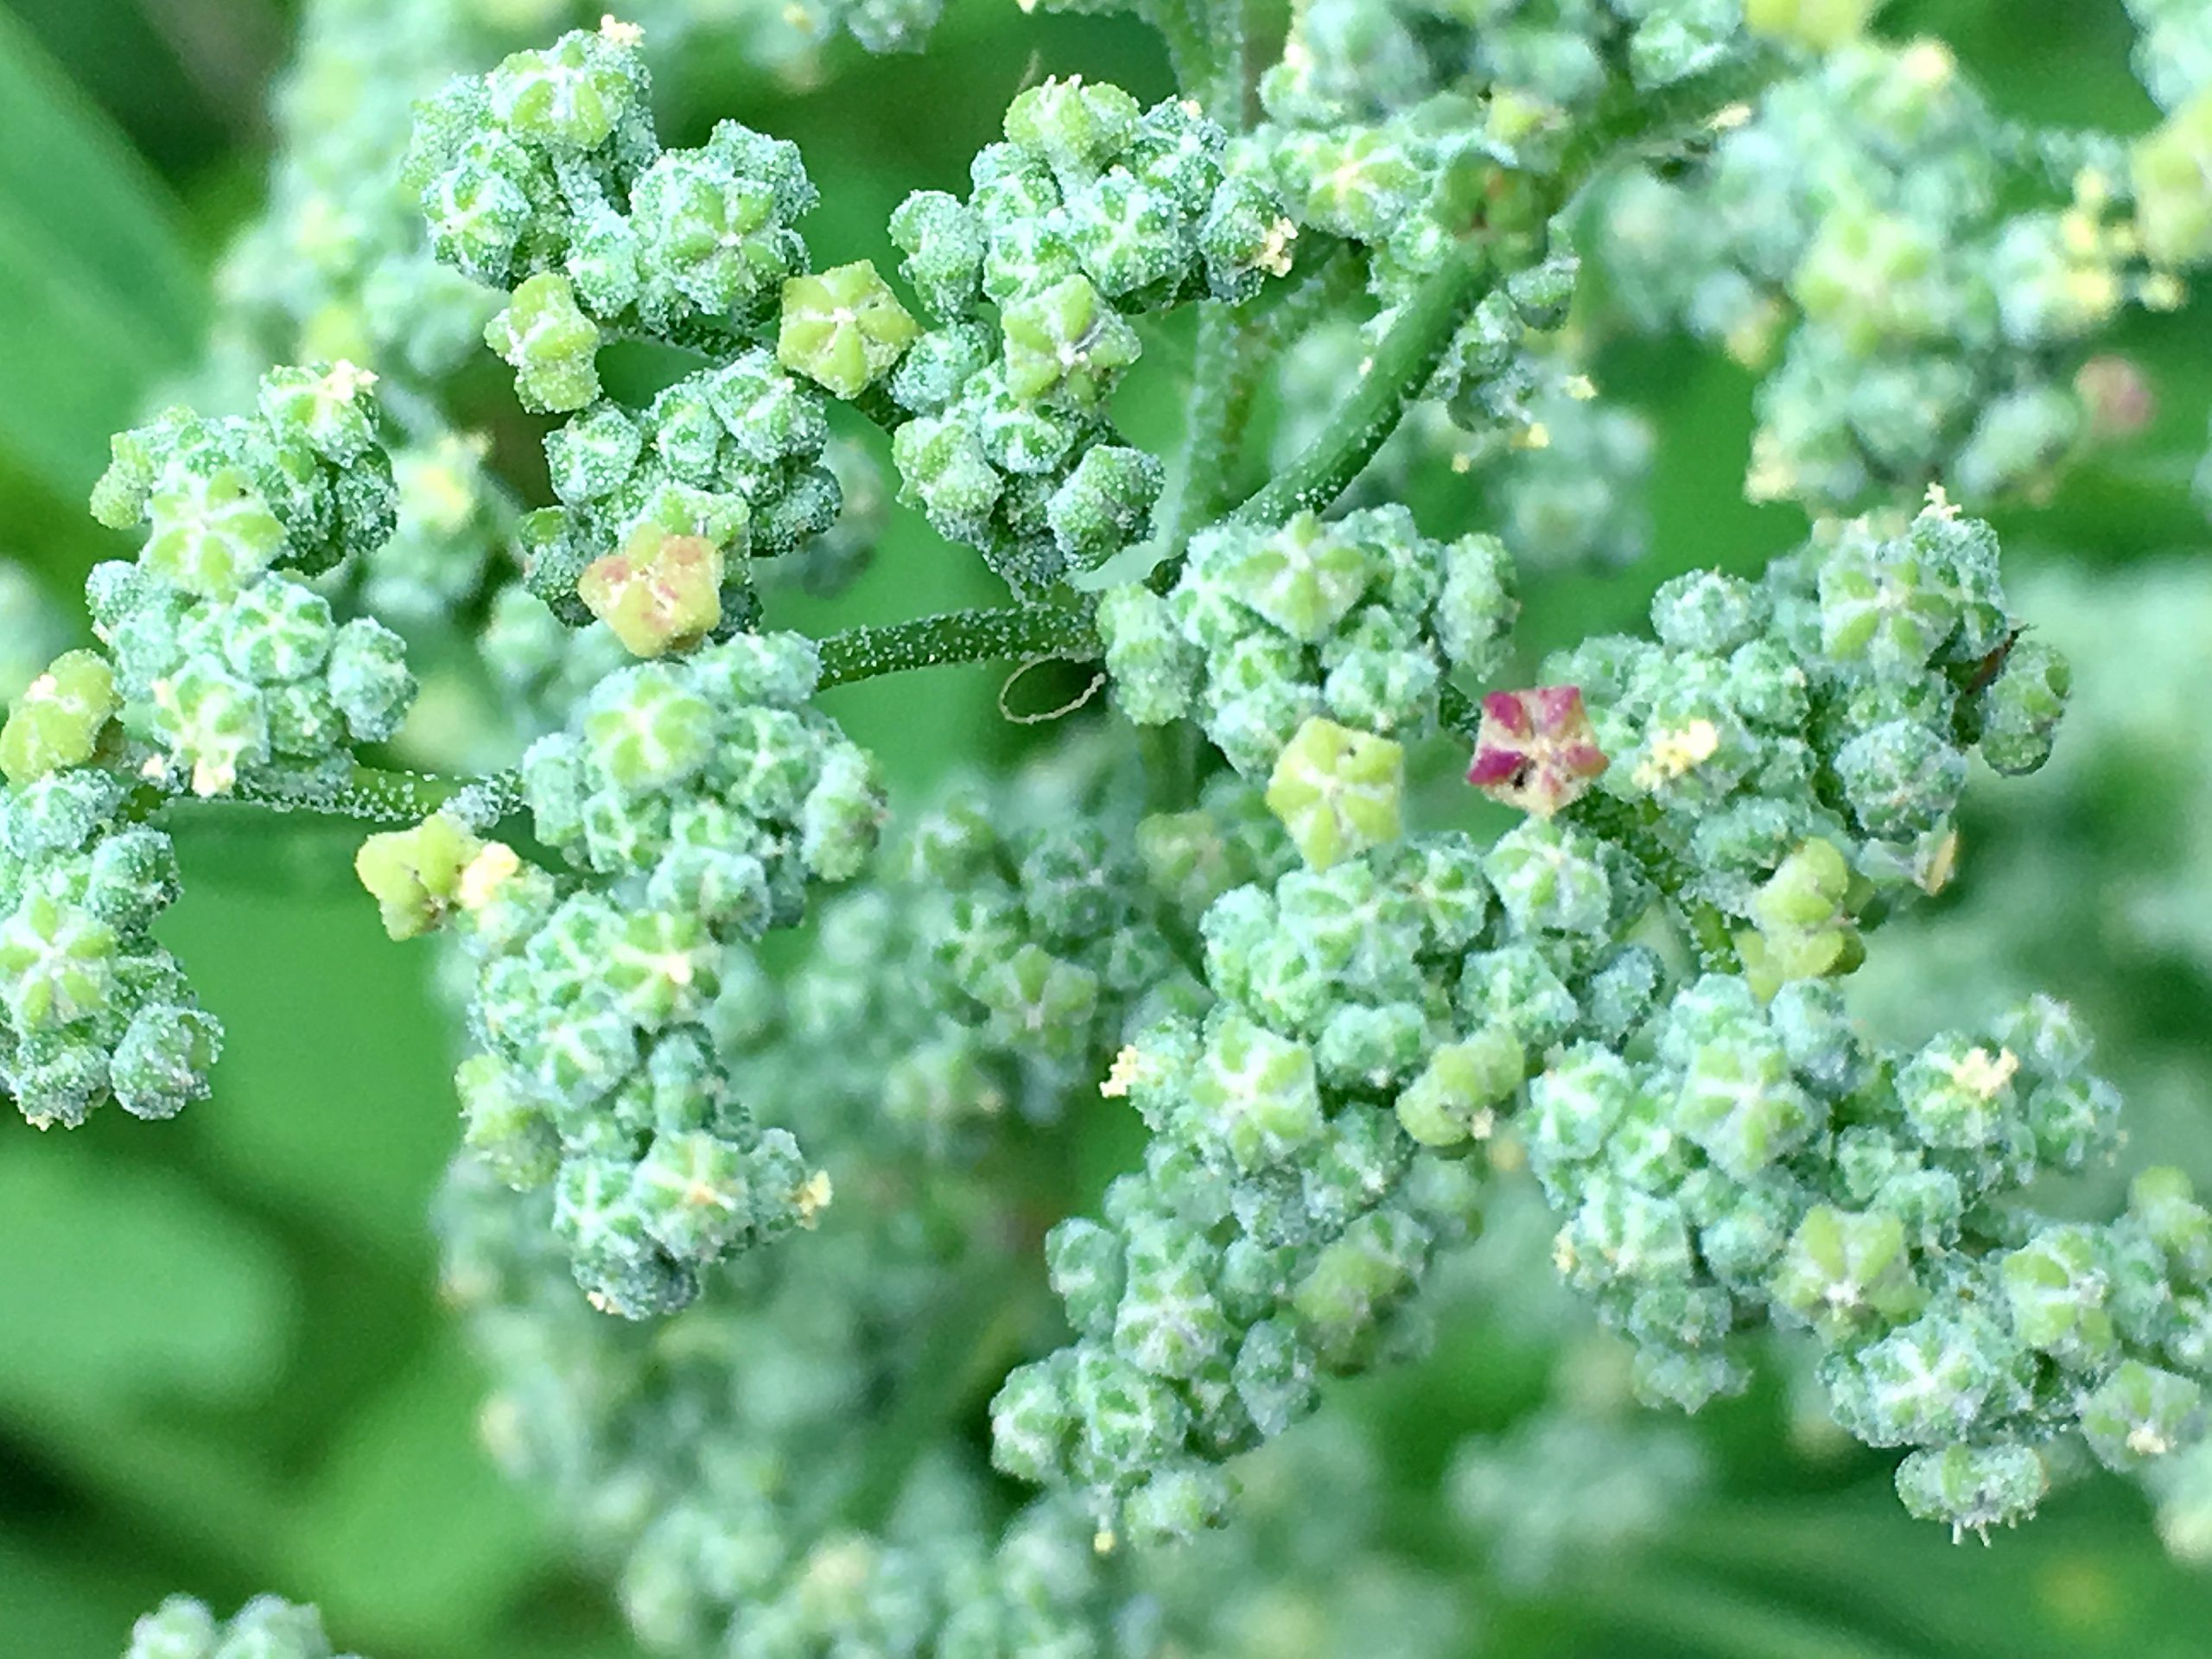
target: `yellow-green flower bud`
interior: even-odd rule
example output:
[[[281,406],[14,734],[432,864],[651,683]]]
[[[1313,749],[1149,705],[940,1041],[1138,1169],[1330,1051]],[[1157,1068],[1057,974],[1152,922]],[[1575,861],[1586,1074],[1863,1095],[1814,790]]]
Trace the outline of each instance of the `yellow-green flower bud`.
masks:
[[[841,398],[851,399],[891,371],[921,330],[870,262],[864,259],[815,275],[789,278],[784,284],[777,358],[785,367],[806,376]]]
[[[1403,747],[1398,742],[1351,729],[1319,715],[1308,717],[1278,758],[1265,797],[1268,808],[1282,822],[1309,867],[1319,870],[1399,836],[1403,784]]]
[[[105,659],[90,651],[73,651],[54,660],[26,690],[0,731],[0,774],[18,789],[45,775],[86,763],[93,753],[100,734],[118,706],[112,671]]]
[[[638,658],[652,658],[695,645],[719,626],[722,619],[720,591],[725,569],[721,550],[713,542],[699,536],[672,534],[655,524],[639,524],[620,549],[587,565],[576,585],[579,596],[593,615],[603,621],[625,647]]]

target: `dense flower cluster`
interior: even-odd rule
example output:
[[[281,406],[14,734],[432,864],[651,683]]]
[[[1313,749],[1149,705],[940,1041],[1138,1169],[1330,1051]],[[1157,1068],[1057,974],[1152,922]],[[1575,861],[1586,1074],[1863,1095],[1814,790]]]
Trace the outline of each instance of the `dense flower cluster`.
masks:
[[[1705,166],[1679,181],[1647,174],[1625,177],[1604,204],[1599,245],[1624,302],[1644,324],[1684,325],[1764,373],[1748,487],[1753,497],[1796,499],[1830,510],[1894,498],[1940,479],[1974,502],[2037,486],[2085,435],[2083,409],[2069,384],[2079,343],[2133,302],[2171,308],[2181,296],[2172,276],[2145,262],[2144,250],[2174,264],[2145,195],[2139,229],[2129,220],[2130,159],[2117,141],[2023,132],[1994,111],[1938,41],[1907,45],[1853,44],[1769,94],[1751,120],[1720,137]]]
[[[1461,1595],[1377,1533],[1393,1478],[1343,1421],[1313,1424],[1330,1381],[1413,1358],[1482,1218],[1539,1212],[1560,1280],[1595,1304],[1622,1381],[1459,1452],[1447,1501],[1506,1584],[1631,1544],[1707,1471],[1685,1431],[1615,1421],[1627,1395],[1692,1409],[1745,1388],[1762,1333],[1792,1334],[1841,1433],[1894,1451],[1904,1508],[1964,1531],[2023,1519],[2072,1462],[2146,1478],[2174,1535],[2211,1532],[2212,1214],[2176,1169],[2136,1173],[2116,1219],[2080,1220],[2051,1179],[2109,1162],[2122,1136],[2081,1020],[2048,996],[1924,1039],[1870,1030],[1843,992],[1879,926],[1954,877],[1968,763],[2026,774],[2050,756],[2072,674],[2007,599],[1993,531],[1948,504],[2039,491],[2094,431],[2077,359],[2126,305],[2176,305],[2183,268],[2212,259],[2212,34],[2181,0],[2129,0],[2160,124],[2139,140],[2032,131],[1995,113],[1940,44],[1875,41],[1866,0],[1306,0],[1252,88],[1235,10],[1138,0],[1166,35],[1184,94],[1153,105],[1077,77],[1023,90],[957,194],[918,191],[891,219],[899,269],[817,262],[799,228],[818,194],[794,144],[726,119],[695,148],[662,143],[639,27],[619,18],[524,47],[509,6],[317,0],[289,100],[272,207],[226,268],[232,355],[312,354],[220,419],[175,410],[119,438],[94,513],[146,541],[88,584],[98,648],[28,664],[0,746],[0,1082],[34,1123],[75,1125],[104,1100],[159,1118],[203,1096],[220,1035],[150,930],[178,883],[159,813],[180,797],[232,797],[411,821],[361,847],[356,868],[393,938],[444,931],[466,1014],[461,1152],[441,1206],[447,1289],[496,1378],[484,1434],[613,1571],[639,1641],[671,1655],[1244,1656],[1464,1649]],[[1602,635],[1510,669],[1522,583],[1636,556],[1652,435],[1584,372],[1620,321],[1701,336],[1763,373],[1749,491],[1834,513],[1756,578],[1697,569],[1658,588],[1648,639]],[[812,703],[821,688],[939,662],[1099,658],[1121,724],[1064,739],[1018,785],[974,784],[896,824],[869,756]],[[901,503],[980,556],[1023,603],[806,638],[763,631],[762,588],[835,591],[868,557],[889,488],[830,402],[881,428]],[[478,779],[375,772],[416,691],[387,622],[458,636],[506,703]],[[312,1611],[257,1601],[227,1625],[181,1600],[141,1623],[131,1659],[328,1659]],[[480,341],[540,417],[552,505],[528,509],[455,417],[454,370]],[[1196,311],[1181,458],[1132,442],[1116,407],[1160,317]],[[936,0],[801,0],[774,28],[917,44]],[[630,340],[689,356],[656,378],[601,354]],[[1430,476],[1459,490],[1448,539],[1423,533]],[[1428,766],[1450,731],[1481,798]]]
[[[1455,837],[1413,841],[1385,853],[1230,892],[1204,918],[1207,977],[1221,1002],[1204,1020],[1173,1019],[1150,1028],[1119,1058],[1106,1087],[1131,1099],[1153,1134],[1143,1168],[1109,1187],[1102,1219],[1064,1221],[1046,1242],[1047,1262],[1078,1339],[1049,1359],[1013,1372],[993,1408],[996,1458],[1009,1472],[1086,1492],[1103,1527],[1144,1540],[1185,1537],[1220,1517],[1230,1491],[1217,1465],[1284,1429],[1313,1408],[1321,1376],[1363,1369],[1391,1350],[1398,1312],[1438,1247],[1463,1236],[1470,1223],[1470,1172],[1420,1151],[1484,1135],[1521,1085],[1530,1044],[1554,1041],[1580,1021],[1577,1001],[1513,911],[1496,906],[1474,844]]]
[[[461,1160],[442,1208],[448,1281],[499,1382],[484,1421],[495,1453],[518,1472],[547,1484],[588,1546],[613,1555],[632,1628],[654,1650],[775,1656],[834,1652],[845,1643],[1013,1656],[1039,1652],[1154,1650],[1142,1607],[1127,1605],[1126,1563],[1094,1549],[1094,1520],[1078,1505],[1048,1500],[1007,1517],[989,1493],[987,1470],[958,1435],[865,1447],[839,1427],[868,1401],[953,1388],[988,1395],[1005,1348],[1042,1321],[1021,1194],[993,1177],[1143,1011],[1179,932],[1223,886],[1285,861],[1281,839],[1245,788],[1216,786],[1193,810],[1125,822],[1127,756],[1082,747],[1014,786],[956,792],[879,855],[878,883],[830,903],[808,955],[779,980],[734,945],[709,1024],[737,1090],[803,1125],[842,1194],[803,1247],[737,1256],[704,1273],[699,1301],[652,1328],[611,1323],[576,1303],[540,1198],[518,1209],[475,1155]],[[1003,1001],[1090,976],[1083,1007],[1033,1021]],[[1069,798],[1096,802],[1119,832],[1103,848],[1058,834]]]
[[[1495,537],[1476,534],[1444,546],[1421,536],[1406,509],[1384,506],[1327,522],[1305,512],[1274,528],[1227,523],[1194,537],[1177,585],[1164,597],[1141,583],[1113,589],[1100,601],[1098,622],[1118,704],[1132,721],[1150,726],[1192,716],[1241,774],[1274,780],[1270,799],[1317,865],[1395,835],[1396,775],[1404,742],[1433,729],[1440,688],[1450,671],[1492,671],[1517,608],[1510,562]],[[1333,804],[1363,781],[1380,797],[1380,810],[1352,823]]]
[[[73,1128],[109,1098],[140,1118],[167,1118],[209,1091],[207,1074],[221,1043],[220,1026],[200,1009],[176,961],[149,930],[180,891],[175,854],[168,835],[129,820],[126,786],[106,770],[79,765],[0,794],[0,1084],[28,1121]],[[54,679],[92,659],[74,653],[47,677]]]
[[[219,1619],[203,1602],[178,1595],[137,1622],[124,1659],[347,1659],[346,1656],[335,1656],[316,1608],[289,1604],[272,1596],[257,1597],[227,1621]]]
[[[1959,856],[1953,818],[1972,748],[2001,772],[2032,772],[2047,756],[2069,686],[2065,662],[2047,645],[2019,639],[1998,576],[1994,534],[1939,504],[1904,525],[1868,519],[1825,527],[1802,552],[1773,563],[1760,584],[1703,571],[1666,583],[1652,604],[1656,645],[1616,636],[1592,639],[1544,664],[1544,680],[1580,686],[1609,766],[1598,786],[1610,799],[1632,807],[1694,893],[1754,932],[1744,944],[1763,976],[1790,978],[1847,969],[1857,962],[1853,926],[1872,903],[1942,889]]]
[[[144,523],[148,537],[135,565],[111,563],[95,569],[86,592],[95,628],[110,650],[124,731],[151,750],[139,775],[203,796],[226,795],[245,785],[310,797],[340,785],[350,771],[352,745],[383,741],[397,730],[415,691],[397,636],[370,618],[335,624],[328,601],[303,580],[378,547],[393,529],[396,492],[370,375],[342,362],[334,367],[281,369],[264,378],[256,415],[210,420],[181,409],[115,440],[115,460],[93,495],[94,514],[118,530]]]
[[[1069,569],[1090,569],[1146,534],[1165,476],[1157,459],[1116,441],[1107,406],[1115,385],[1141,349],[1129,317],[1204,295],[1230,303],[1251,298],[1268,275],[1287,271],[1294,227],[1269,189],[1228,166],[1228,135],[1190,105],[1171,99],[1146,111],[1120,88],[1070,79],[1034,87],[1014,100],[1005,118],[1006,140],[977,156],[968,201],[936,191],[911,195],[893,219],[892,235],[907,256],[901,268],[933,326],[915,341],[887,386],[906,418],[894,441],[905,498],[920,505],[943,536],[976,546],[1018,592],[1046,586]]]
[[[747,635],[669,665],[639,665],[601,680],[565,732],[541,739],[524,757],[524,787],[537,837],[591,880],[572,890],[500,842],[480,841],[449,814],[366,843],[358,868],[396,938],[456,922],[479,963],[470,1021],[484,1046],[458,1073],[468,1146],[515,1188],[554,1188],[554,1227],[594,1304],[633,1319],[683,1306],[697,1294],[700,1272],[732,1252],[810,1223],[833,1192],[828,1177],[808,1167],[789,1131],[760,1128],[736,1093],[708,1026],[728,958],[747,941],[804,917],[809,883],[848,880],[867,862],[882,810],[868,758],[805,704],[819,671],[811,645],[793,635]]]

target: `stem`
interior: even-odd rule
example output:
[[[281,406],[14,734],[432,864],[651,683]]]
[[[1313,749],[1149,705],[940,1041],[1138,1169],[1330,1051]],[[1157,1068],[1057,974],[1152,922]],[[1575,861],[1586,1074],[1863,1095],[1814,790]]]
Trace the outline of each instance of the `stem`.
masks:
[[[1184,458],[1164,524],[1162,569],[1171,569],[1179,559],[1192,531],[1212,514],[1230,466],[1234,442],[1230,423],[1245,334],[1232,308],[1218,301],[1201,302],[1185,427]]]
[[[1164,37],[1177,85],[1185,96],[1205,101],[1213,85],[1216,67],[1204,24],[1192,12],[1190,0],[1137,0],[1134,9],[1138,16]]]
[[[1266,524],[1280,523],[1303,511],[1318,512],[1332,503],[1365,467],[1398,425],[1407,408],[1425,389],[1463,322],[1486,291],[1491,264],[1479,244],[1463,244],[1446,264],[1423,281],[1366,365],[1358,387],[1339,407],[1317,440],[1267,486],[1230,513],[1230,521]]]
[[[1016,659],[1091,660],[1103,650],[1088,612],[1042,602],[945,613],[896,624],[863,626],[830,636],[820,642],[821,690],[890,674],[944,664]]]
[[[516,810],[521,800],[519,778],[511,772],[477,777],[449,777],[356,765],[346,784],[334,789],[293,789],[266,783],[245,783],[232,798],[282,811],[304,811],[370,822],[415,823],[448,806],[458,805],[472,823],[486,825]]]
[[[1229,515],[1233,521],[1277,524],[1301,511],[1319,511],[1333,502],[1369,463],[1427,385],[1462,324],[1487,291],[1494,267],[1486,238],[1478,226],[1443,266],[1426,278],[1402,308],[1364,371],[1359,386],[1336,412],[1317,440],[1278,477]],[[1551,176],[1540,181],[1498,169],[1506,193],[1535,188],[1516,212],[1526,224],[1546,226],[1593,173],[1624,150],[1707,118],[1716,111],[1755,95],[1784,67],[1778,56],[1759,52],[1649,95],[1623,94],[1597,114],[1565,151]]]

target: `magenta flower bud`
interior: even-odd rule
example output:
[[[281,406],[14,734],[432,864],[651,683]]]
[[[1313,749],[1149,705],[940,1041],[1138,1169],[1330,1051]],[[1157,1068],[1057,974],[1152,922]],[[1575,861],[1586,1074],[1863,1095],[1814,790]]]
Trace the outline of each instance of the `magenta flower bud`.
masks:
[[[1546,818],[1582,796],[1609,764],[1599,747],[1578,686],[1554,686],[1486,695],[1467,781],[1500,801]]]

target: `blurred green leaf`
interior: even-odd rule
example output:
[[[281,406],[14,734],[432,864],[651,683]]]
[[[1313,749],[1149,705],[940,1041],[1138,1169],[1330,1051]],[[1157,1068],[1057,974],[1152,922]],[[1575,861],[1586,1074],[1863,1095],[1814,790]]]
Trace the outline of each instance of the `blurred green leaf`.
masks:
[[[0,448],[59,496],[80,498],[105,465],[106,436],[134,418],[152,383],[194,360],[199,350],[204,289],[162,188],[104,116],[76,91],[20,20],[0,10],[0,111],[4,111],[9,141],[0,147],[0,315],[7,319],[8,346],[0,355]]]
[[[280,1255],[251,1221],[174,1172],[99,1159],[92,1145],[54,1135],[14,1138],[0,1164],[0,1260],[14,1265],[0,1279],[0,1396],[20,1402],[58,1397],[76,1408],[117,1407],[138,1400],[181,1396],[207,1402],[236,1400],[268,1385],[283,1364],[294,1322],[294,1291]]]
[[[318,1599],[336,1627],[372,1650],[479,1654],[517,1588],[543,1568],[546,1553],[528,1497],[498,1475],[474,1435],[482,1385],[448,1332],[395,1380],[384,1394],[344,1424],[332,1455],[302,1506],[293,1530],[296,1581]]]

